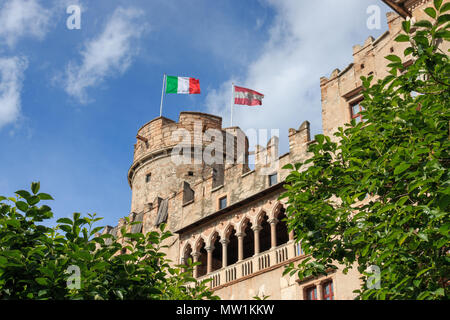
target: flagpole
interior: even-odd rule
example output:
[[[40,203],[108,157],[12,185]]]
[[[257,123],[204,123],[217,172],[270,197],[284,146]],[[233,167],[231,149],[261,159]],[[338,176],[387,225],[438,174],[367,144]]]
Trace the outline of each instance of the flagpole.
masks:
[[[233,125],[233,113],[234,97],[234,83],[232,83],[232,88],[231,103],[231,128]]]
[[[163,102],[165,85],[166,81],[165,82],[166,78],[166,74],[164,73],[163,79],[162,90],[161,98],[160,111],[160,117],[162,116],[162,112]]]

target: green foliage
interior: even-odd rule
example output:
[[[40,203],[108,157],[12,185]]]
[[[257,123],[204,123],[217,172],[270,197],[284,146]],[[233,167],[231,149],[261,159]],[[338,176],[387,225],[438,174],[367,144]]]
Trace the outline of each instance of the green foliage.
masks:
[[[397,41],[412,44],[404,52],[415,60],[406,71],[399,56],[388,56],[391,75],[373,85],[371,77],[362,79],[364,88],[363,115],[365,122],[357,124],[353,121],[335,133],[337,144],[323,134],[316,137],[316,143],[310,145],[311,158],[303,163],[285,166],[292,171],[287,179],[286,192],[280,197],[288,199],[287,215],[289,228],[294,231],[308,257],[298,265],[291,264],[284,272],[302,278],[326,274],[327,270],[343,266],[345,272],[356,266],[362,275],[363,284],[357,292],[359,299],[447,299],[449,295],[450,256],[449,213],[450,196],[449,153],[449,135],[450,67],[448,55],[437,47],[449,40],[449,15],[443,13],[450,10],[449,4],[442,5],[442,1],[435,1],[435,7],[425,11],[434,21],[419,21],[412,26],[410,20],[403,23],[404,34],[398,36]],[[366,271],[371,265],[381,268],[380,288],[367,285],[373,272]]]
[[[95,214],[84,217],[75,212],[72,219],[60,218],[56,227],[50,228],[38,223],[53,217],[50,206],[39,204],[43,200],[52,200],[51,195],[39,193],[40,183],[33,183],[31,187],[32,194],[24,190],[16,191],[17,198],[7,198],[0,195],[0,299],[94,299],[98,300],[151,299],[189,300],[194,299],[217,299],[207,287],[207,281],[197,282],[192,276],[193,265],[191,261],[187,266],[172,266],[163,252],[163,240],[172,236],[170,232],[164,231],[165,225],[160,226],[160,232],[138,233],[127,233],[126,227],[121,230],[121,236],[117,240],[111,235],[97,235],[103,227],[94,227],[95,223],[100,220]],[[79,268],[80,274],[79,288],[73,278],[76,274],[71,268]]]

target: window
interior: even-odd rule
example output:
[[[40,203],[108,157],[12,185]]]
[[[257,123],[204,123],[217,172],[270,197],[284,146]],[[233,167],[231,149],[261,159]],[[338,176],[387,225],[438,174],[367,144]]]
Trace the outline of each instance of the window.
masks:
[[[195,193],[194,191],[186,181],[184,181],[183,186],[183,205],[191,202],[194,201],[195,197]]]
[[[269,186],[273,186],[273,185],[277,184],[277,174],[275,173],[276,174],[269,175]]]
[[[219,199],[219,209],[225,209],[223,208],[227,207],[227,198],[226,196]]]
[[[222,165],[215,164],[213,168],[212,169],[212,189],[214,189],[218,188],[223,185],[224,185],[224,166]]]
[[[147,174],[145,179],[146,183],[149,183],[151,180],[151,173],[150,173],[148,174]]]
[[[329,281],[328,281],[322,285],[323,293],[323,299],[326,300],[334,300],[333,286],[333,282],[331,280]]]
[[[317,288],[318,287],[314,286],[306,289],[306,300],[318,300],[317,292]]]
[[[354,118],[357,124],[363,121],[364,121],[362,115],[359,113],[362,111],[364,111],[364,109],[360,104],[360,102],[357,103],[352,105],[351,108],[351,115],[353,120]]]

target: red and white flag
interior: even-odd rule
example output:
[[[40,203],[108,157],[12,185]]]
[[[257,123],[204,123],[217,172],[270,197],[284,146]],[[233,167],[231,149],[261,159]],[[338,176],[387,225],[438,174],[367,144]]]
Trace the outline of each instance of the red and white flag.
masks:
[[[264,95],[260,93],[253,90],[236,86],[234,86],[234,103],[240,105],[254,106],[258,105],[262,105],[262,100],[264,97]]]

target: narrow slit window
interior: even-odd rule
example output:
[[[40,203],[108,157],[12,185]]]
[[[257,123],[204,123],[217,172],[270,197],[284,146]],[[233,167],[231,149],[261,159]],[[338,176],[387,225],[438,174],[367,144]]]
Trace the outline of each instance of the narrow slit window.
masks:
[[[269,186],[273,186],[273,185],[277,184],[278,180],[277,179],[277,174],[275,173],[276,174],[269,175]]]
[[[223,208],[227,207],[227,198],[226,196],[219,199],[219,209],[225,209]]]

